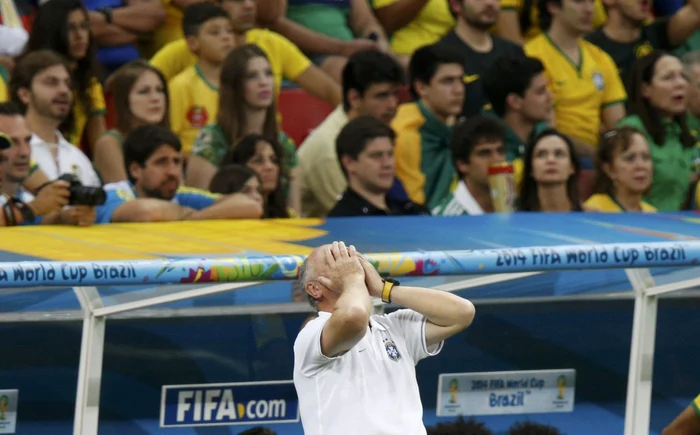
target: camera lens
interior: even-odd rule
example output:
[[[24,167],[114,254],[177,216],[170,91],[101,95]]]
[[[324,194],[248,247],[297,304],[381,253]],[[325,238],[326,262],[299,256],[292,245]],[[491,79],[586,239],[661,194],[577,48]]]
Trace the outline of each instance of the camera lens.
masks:
[[[106,201],[106,193],[102,188],[77,185],[73,185],[70,189],[70,205],[75,205],[96,206],[103,205]]]

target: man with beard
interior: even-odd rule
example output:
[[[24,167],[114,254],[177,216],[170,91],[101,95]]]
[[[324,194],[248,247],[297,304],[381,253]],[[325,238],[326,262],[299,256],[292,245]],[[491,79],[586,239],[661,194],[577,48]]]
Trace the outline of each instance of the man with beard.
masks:
[[[469,117],[479,114],[482,110],[490,106],[482,87],[482,78],[485,71],[495,60],[505,55],[524,54],[520,46],[498,36],[492,35],[489,30],[496,24],[500,10],[500,0],[450,0],[450,9],[457,20],[454,29],[441,40],[438,45],[451,47],[462,55],[464,62],[464,72],[465,96],[463,105],[462,116]]]
[[[424,207],[407,200],[398,200],[387,196],[395,180],[394,141],[396,136],[392,128],[385,123],[371,116],[362,116],[352,120],[343,127],[336,140],[336,152],[344,174],[348,182],[348,187],[340,199],[329,213],[328,217],[376,216],[396,215],[430,215],[429,211]]]
[[[124,143],[124,158],[129,181],[106,184],[107,198],[106,203],[97,209],[96,223],[123,222],[138,222],[192,220],[259,218],[263,212],[261,205],[244,194],[219,195],[206,191],[181,186],[183,166],[182,145],[177,136],[171,130],[159,125],[146,125],[137,128],[128,136]]]
[[[63,174],[70,174],[75,176],[86,186],[100,187],[101,183],[89,160],[80,149],[69,142],[60,134],[59,127],[71,114],[73,105],[73,86],[68,63],[61,55],[49,50],[39,50],[30,53],[20,59],[11,80],[11,92],[13,100],[24,112],[27,125],[33,134],[30,144],[32,158],[51,181]]]
[[[626,86],[628,86],[631,79],[631,69],[636,59],[646,56],[656,49],[670,51],[681,45],[696,31],[700,28],[700,0],[689,0],[687,5],[682,8],[670,17],[656,19],[650,22],[652,3],[648,0],[604,0],[608,15],[608,19],[602,28],[586,36],[587,40],[601,48],[613,59]]]

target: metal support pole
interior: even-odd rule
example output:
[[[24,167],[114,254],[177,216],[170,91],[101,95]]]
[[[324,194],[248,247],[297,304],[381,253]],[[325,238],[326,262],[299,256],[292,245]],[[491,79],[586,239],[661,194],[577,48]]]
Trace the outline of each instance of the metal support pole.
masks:
[[[99,293],[95,287],[75,287],[74,291],[80,303],[83,313],[83,326],[79,367],[73,435],[98,435],[100,397],[106,318],[98,318],[93,315],[94,310],[103,306]]]
[[[654,286],[654,280],[648,269],[627,269],[626,272],[635,292],[634,314],[630,356],[626,405],[624,435],[637,435],[649,432],[652,390],[653,367],[657,312],[657,296],[647,296],[646,291]]]

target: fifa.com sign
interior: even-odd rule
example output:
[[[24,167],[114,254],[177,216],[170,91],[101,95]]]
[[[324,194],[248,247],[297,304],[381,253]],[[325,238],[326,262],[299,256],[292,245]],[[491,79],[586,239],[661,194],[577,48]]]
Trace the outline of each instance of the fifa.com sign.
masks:
[[[259,382],[216,384],[182,385],[164,386],[162,390],[160,422],[160,427],[180,427],[275,423],[291,423],[299,421],[299,411],[297,395],[292,381],[273,381],[271,382]]]

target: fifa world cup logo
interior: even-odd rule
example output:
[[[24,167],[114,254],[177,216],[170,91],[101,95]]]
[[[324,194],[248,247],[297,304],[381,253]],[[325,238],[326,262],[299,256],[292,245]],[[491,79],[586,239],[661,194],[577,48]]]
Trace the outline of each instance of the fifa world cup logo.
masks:
[[[557,381],[558,395],[558,399],[562,400],[565,396],[566,380],[566,376],[562,375],[558,377]]]
[[[9,402],[9,400],[8,396],[4,395],[0,397],[0,420],[6,420],[6,413]]]
[[[450,403],[456,403],[456,397],[459,385],[457,379],[452,379],[449,384],[450,398],[449,404]]]

